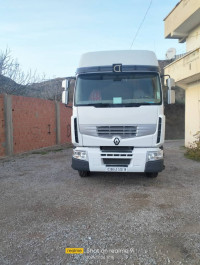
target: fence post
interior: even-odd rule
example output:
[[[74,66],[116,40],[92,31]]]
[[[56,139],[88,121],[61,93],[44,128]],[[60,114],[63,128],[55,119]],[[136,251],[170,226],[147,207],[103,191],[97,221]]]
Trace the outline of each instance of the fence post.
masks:
[[[59,145],[61,141],[60,132],[60,103],[57,101],[55,101],[55,105],[56,121],[56,144]]]
[[[12,113],[12,96],[7,94],[4,94],[4,111],[5,125],[5,129],[6,145],[5,149],[7,157],[8,156],[13,155],[13,130]]]

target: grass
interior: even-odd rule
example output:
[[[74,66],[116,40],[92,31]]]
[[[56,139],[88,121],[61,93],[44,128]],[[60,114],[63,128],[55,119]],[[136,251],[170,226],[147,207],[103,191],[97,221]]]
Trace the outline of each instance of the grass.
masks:
[[[65,149],[62,148],[58,148],[60,149],[51,149],[47,150],[35,151],[31,153],[34,154],[45,155],[51,152],[59,152]]]
[[[186,150],[186,147],[184,146],[180,146],[181,151],[182,150]]]
[[[47,153],[51,151],[36,151],[31,153],[34,154],[44,155],[49,154]]]
[[[63,150],[63,148],[59,148],[59,149],[52,150],[52,152],[59,152]]]
[[[186,147],[185,157],[186,157],[193,160],[198,161],[200,162],[200,132],[198,132],[194,135],[196,139],[194,142],[195,143],[190,144],[189,147]]]

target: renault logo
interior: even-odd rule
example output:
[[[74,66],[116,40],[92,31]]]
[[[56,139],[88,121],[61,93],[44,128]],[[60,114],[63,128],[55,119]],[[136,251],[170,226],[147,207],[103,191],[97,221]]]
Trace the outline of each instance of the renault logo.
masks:
[[[120,141],[120,139],[119,138],[115,138],[114,140],[114,144],[117,145],[119,145]]]
[[[119,73],[122,72],[122,64],[113,64],[113,72]]]

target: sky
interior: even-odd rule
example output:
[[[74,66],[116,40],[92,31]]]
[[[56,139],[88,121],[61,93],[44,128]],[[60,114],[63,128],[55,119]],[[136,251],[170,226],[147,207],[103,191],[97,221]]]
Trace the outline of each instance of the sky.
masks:
[[[0,10],[0,50],[4,51],[9,48],[13,57],[17,59],[21,67],[25,72],[31,69],[41,75],[45,74],[46,79],[51,78],[73,76],[78,65],[81,54],[90,51],[113,50],[125,50],[130,49],[132,42],[139,27],[150,4],[151,0],[36,0],[32,1],[24,0],[8,0],[1,1]],[[177,40],[164,39],[164,24],[163,20],[180,0],[153,0],[147,15],[140,29],[131,49],[140,49],[151,50],[155,52],[158,59],[165,59],[166,51],[171,47],[176,48],[178,54],[185,52],[185,44],[179,44]]]

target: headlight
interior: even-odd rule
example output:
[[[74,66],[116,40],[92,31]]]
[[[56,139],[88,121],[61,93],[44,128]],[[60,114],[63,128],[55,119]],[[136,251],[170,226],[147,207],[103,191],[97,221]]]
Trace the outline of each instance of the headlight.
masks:
[[[87,156],[86,151],[74,150],[73,151],[73,157],[77,159],[86,160],[87,160]]]
[[[157,151],[148,151],[147,154],[147,161],[153,161],[163,159],[163,150],[159,150]]]

